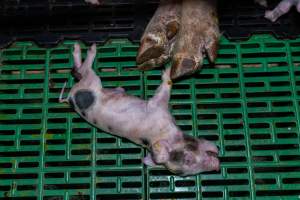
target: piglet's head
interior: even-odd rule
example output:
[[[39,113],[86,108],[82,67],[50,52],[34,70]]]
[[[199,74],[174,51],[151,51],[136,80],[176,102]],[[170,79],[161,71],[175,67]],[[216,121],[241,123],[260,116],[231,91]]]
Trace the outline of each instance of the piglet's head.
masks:
[[[179,140],[173,144],[171,144],[166,140],[161,140],[153,144],[151,149],[152,151],[152,159],[155,164],[159,164],[163,165],[167,168],[172,172],[178,175],[183,176],[192,175],[207,171],[218,171],[220,166],[219,158],[217,158],[218,150],[216,146],[212,143],[204,139],[200,139],[196,138],[186,135],[184,135],[182,139]],[[146,162],[147,165],[147,159]]]

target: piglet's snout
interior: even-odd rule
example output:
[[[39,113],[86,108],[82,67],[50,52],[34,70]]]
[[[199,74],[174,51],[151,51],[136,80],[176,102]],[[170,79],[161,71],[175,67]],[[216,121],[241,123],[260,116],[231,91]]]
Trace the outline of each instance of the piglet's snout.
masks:
[[[218,158],[218,153],[216,152],[207,151],[206,153],[210,160],[211,170],[219,171],[220,169],[220,162]]]
[[[217,159],[218,155],[218,152],[206,151],[206,154],[209,156],[216,157]]]
[[[208,172],[209,171],[213,170],[218,171],[220,170],[220,162],[218,158],[218,154],[219,152],[217,146],[213,143],[209,141],[203,139],[200,145],[200,149],[203,153],[204,151],[204,160],[203,165],[204,163],[204,168],[206,168]]]
[[[207,140],[203,139],[201,139],[200,145],[199,149],[204,151],[208,151],[213,153],[218,154],[219,151],[218,150],[217,146],[213,143]]]

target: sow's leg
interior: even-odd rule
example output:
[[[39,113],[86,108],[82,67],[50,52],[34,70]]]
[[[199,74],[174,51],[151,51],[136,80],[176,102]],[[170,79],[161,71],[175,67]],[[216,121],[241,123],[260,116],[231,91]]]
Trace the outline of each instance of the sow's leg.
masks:
[[[186,75],[194,73],[198,69],[202,66],[203,60],[206,53],[212,63],[216,58],[220,34],[219,31],[217,14],[216,7],[216,0],[183,0],[182,6],[181,21],[181,25],[174,48],[173,53],[172,65],[171,78],[174,79]]]
[[[163,64],[168,60],[171,46],[177,33],[179,28],[181,7],[181,0],[161,0],[159,6],[156,11],[154,15],[148,24],[141,39],[141,45],[138,51],[136,60],[138,65],[140,69],[145,70],[153,68],[158,67]]]

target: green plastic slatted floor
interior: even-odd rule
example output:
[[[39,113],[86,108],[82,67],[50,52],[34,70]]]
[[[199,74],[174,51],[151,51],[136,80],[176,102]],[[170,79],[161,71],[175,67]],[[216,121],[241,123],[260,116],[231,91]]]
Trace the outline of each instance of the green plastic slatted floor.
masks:
[[[300,38],[296,40],[277,40],[268,35],[257,35],[245,42],[230,42],[222,38],[219,54],[216,64],[217,68],[208,65],[206,59],[204,68],[200,73],[174,84],[170,106],[179,126],[188,134],[205,137],[217,143],[220,148],[221,171],[183,178],[174,176],[162,168],[147,168],[140,162],[145,153],[143,149],[123,139],[116,138],[92,127],[83,120],[66,105],[57,103],[58,96],[64,82],[68,79],[68,88],[74,84],[70,73],[73,63],[71,51],[74,41],[67,41],[55,48],[47,49],[38,47],[32,42],[18,42],[8,48],[1,51],[0,96],[0,199],[46,199],[50,200],[63,199],[225,199],[299,199],[300,191],[299,109],[300,91]],[[98,47],[97,60],[94,64],[94,68],[101,77],[104,85],[108,87],[122,86],[131,94],[146,98],[151,97],[160,82],[160,70],[141,72],[135,69],[135,59],[137,46],[123,40],[115,40],[102,47]]]

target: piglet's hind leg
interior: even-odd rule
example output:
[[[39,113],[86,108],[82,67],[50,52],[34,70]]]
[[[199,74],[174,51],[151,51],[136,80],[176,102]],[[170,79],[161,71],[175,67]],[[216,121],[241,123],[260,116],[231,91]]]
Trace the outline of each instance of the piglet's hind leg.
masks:
[[[97,45],[93,44],[88,51],[87,56],[84,62],[82,64],[81,57],[81,50],[79,44],[75,44],[74,47],[73,55],[74,61],[74,65],[73,74],[76,78],[80,80],[80,84],[83,84],[89,86],[94,85],[94,84],[101,87],[101,82],[99,78],[95,73],[92,68],[93,63],[96,56],[96,46]]]

